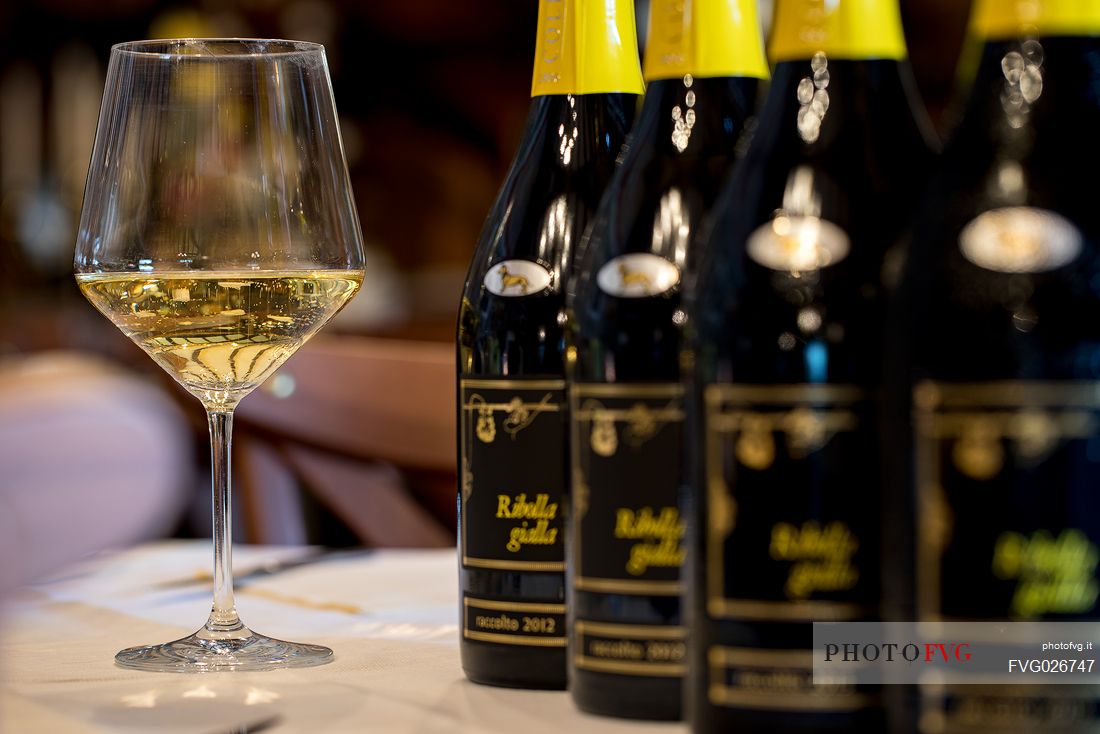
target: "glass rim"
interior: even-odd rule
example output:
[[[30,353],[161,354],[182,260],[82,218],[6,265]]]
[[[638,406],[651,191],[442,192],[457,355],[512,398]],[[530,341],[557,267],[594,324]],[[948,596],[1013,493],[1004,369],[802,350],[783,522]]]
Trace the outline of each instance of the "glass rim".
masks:
[[[272,38],[210,37],[183,37],[177,38],[149,39],[116,43],[111,48],[111,55],[194,60],[208,60],[252,58],[265,58],[319,53],[324,55],[324,45],[314,42]],[[217,44],[229,47],[238,46],[241,50],[215,53],[183,53],[179,49],[202,45],[203,44]],[[265,50],[266,45],[281,46],[280,50]]]

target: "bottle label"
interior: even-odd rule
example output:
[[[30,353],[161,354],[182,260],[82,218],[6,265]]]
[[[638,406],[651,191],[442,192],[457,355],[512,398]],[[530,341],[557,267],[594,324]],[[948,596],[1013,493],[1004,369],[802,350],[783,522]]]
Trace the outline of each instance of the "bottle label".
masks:
[[[649,32],[644,63],[644,76],[647,81],[681,78],[690,75],[696,77],[740,77],[768,79],[769,71],[765,56],[755,0],[652,0],[650,5]]]
[[[538,294],[550,288],[553,282],[552,273],[541,264],[531,261],[514,259],[497,263],[489,269],[483,281],[485,288],[494,295],[508,297],[521,297]]]
[[[565,440],[567,428],[564,407],[564,380],[479,380],[467,379],[460,382],[462,409],[460,432],[462,482],[461,511],[462,564],[467,567],[515,571],[564,572],[563,519]]]
[[[677,505],[682,479],[683,388],[678,384],[576,384],[572,390],[573,438],[574,588],[580,591],[677,597],[681,593],[680,570],[685,556],[684,537],[686,528]]]
[[[797,273],[818,270],[837,264],[847,257],[851,248],[849,237],[845,230],[833,223],[815,216],[799,216],[780,211],[772,220],[753,231],[747,242],[747,253],[752,260],[772,270]]]
[[[576,668],[597,672],[652,677],[683,677],[686,671],[686,653],[685,630],[682,626],[634,625],[576,620],[574,633],[577,640],[573,657]]]
[[[480,599],[464,594],[463,603],[463,632],[464,638],[491,643],[543,647],[566,647],[566,631],[565,604],[524,603],[508,601]]]
[[[1100,0],[977,0],[972,10],[971,25],[974,34],[981,39],[1000,40],[1041,36],[1088,36],[1100,34]]]
[[[920,619],[989,620],[1100,619],[1100,503],[1095,492],[1100,483],[1100,382],[1043,383],[1006,381],[977,384],[922,382],[914,391],[918,504],[917,581]],[[1095,696],[1044,687],[970,687],[921,688],[926,720],[944,722],[947,732],[976,721],[995,722],[1007,731],[1075,725],[1092,732],[1100,723]]]
[[[714,384],[704,389],[706,504],[704,535],[704,590],[707,614],[711,619],[753,623],[802,623],[790,633],[808,638],[805,629],[811,621],[854,621],[868,617],[879,601],[880,498],[882,491],[873,399],[860,387],[835,385],[756,385]],[[730,648],[717,642],[708,649],[710,701],[717,706],[844,711],[868,705],[864,694],[840,688],[820,691],[811,685],[812,656],[808,649],[780,650]]]
[[[644,298],[664,294],[679,285],[681,278],[680,270],[673,263],[662,257],[651,253],[633,253],[614,258],[602,267],[597,274],[597,285],[607,294],[623,298]]]
[[[1083,234],[1069,220],[1052,211],[1029,207],[1006,207],[985,212],[967,224],[960,234],[959,245],[965,258],[979,267],[1004,273],[1034,273],[1050,271],[1065,266],[1077,259],[1083,248]]]
[[[707,649],[708,699],[712,705],[733,708],[746,708],[768,711],[787,711],[831,713],[851,712],[870,707],[876,703],[875,699],[850,685],[814,685],[812,654],[811,650],[769,649],[714,645]]]
[[[972,385],[924,382],[915,389],[918,473],[920,554],[918,566],[919,600],[922,617],[943,617],[951,619],[1040,619],[1052,615],[1084,615],[1100,617],[1097,601],[1100,596],[1100,505],[1093,499],[1100,480],[1100,383],[1050,383],[998,382]]]
[[[540,0],[535,62],[531,96],[608,93],[643,94],[644,86],[639,61],[633,4],[633,0],[612,0],[597,2],[585,0]]]
[[[907,52],[898,0],[779,0],[776,5],[774,24],[769,46],[769,57],[775,62],[812,59],[815,55],[821,53],[831,60],[866,60],[875,59],[898,60],[906,58]]]

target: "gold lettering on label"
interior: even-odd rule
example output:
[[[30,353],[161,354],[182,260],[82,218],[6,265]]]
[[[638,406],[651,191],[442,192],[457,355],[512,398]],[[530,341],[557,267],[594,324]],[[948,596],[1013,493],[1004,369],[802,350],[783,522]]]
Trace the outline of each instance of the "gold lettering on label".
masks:
[[[547,520],[539,520],[534,527],[529,527],[525,520],[520,527],[513,527],[509,535],[509,540],[506,546],[507,550],[514,553],[519,551],[525,545],[552,545],[556,543],[558,531],[556,528],[550,528]]]
[[[632,546],[629,559],[626,564],[626,572],[638,577],[653,567],[681,567],[687,551],[680,544],[686,532],[686,524],[680,518],[678,509],[670,507],[662,508],[659,514],[655,514],[652,508],[646,507],[637,510],[622,507],[617,510],[614,537],[620,539],[644,541]]]
[[[543,61],[548,64],[555,64],[561,58],[561,42],[564,32],[563,25],[564,17],[559,8],[545,14],[547,26],[543,41],[544,41]],[[542,81],[557,81],[561,77],[555,73],[547,73],[542,76]],[[559,4],[562,0],[547,0],[551,3]]]
[[[832,592],[853,589],[859,578],[859,572],[852,562],[853,557],[859,546],[858,539],[844,523],[831,522],[823,528],[818,523],[810,521],[798,527],[788,523],[778,523],[773,528],[770,546],[770,555],[774,560],[792,562],[785,588],[788,597],[796,600],[807,599],[817,592]]]
[[[476,615],[474,623],[477,628],[498,631],[505,631],[514,632],[519,630],[519,622],[513,618],[503,614],[496,616],[490,616]]]
[[[506,549],[513,553],[519,552],[524,545],[552,545],[556,543],[559,529],[550,527],[550,521],[557,517],[558,504],[550,501],[550,494],[537,494],[534,501],[528,501],[526,492],[513,497],[508,495],[498,495],[498,506],[496,515],[497,519],[522,520],[520,525],[511,529]],[[533,527],[529,521],[535,521]]]
[[[992,571],[997,578],[1017,581],[1011,605],[1012,614],[1022,618],[1032,618],[1051,613],[1076,614],[1089,612],[1095,607],[1100,591],[1095,575],[1100,556],[1097,548],[1082,531],[1075,529],[1064,530],[1056,539],[1044,529],[1028,535],[1014,532],[1003,533],[998,539],[994,549]]]
[[[925,716],[933,719],[942,732],[948,725],[984,731],[1030,731],[1035,730],[1092,731],[1088,728],[1077,728],[1095,722],[1094,698],[1087,690],[1080,695],[1063,695],[1052,696],[1035,693],[1031,695],[1025,686],[1004,686],[1006,693],[986,693],[986,687],[981,687],[977,693],[971,691],[975,686],[960,686],[958,690],[952,690],[953,705],[949,716],[934,708],[926,709]],[[921,731],[931,732],[937,729],[925,725]]]
[[[518,519],[551,520],[557,518],[558,504],[550,501],[550,494],[537,494],[534,502],[528,502],[526,493],[522,493],[513,497],[506,495],[498,495],[498,503],[497,518],[508,519]]]
[[[738,670],[733,675],[733,682],[736,687],[754,690],[768,690],[801,691],[812,686],[812,682],[804,672],[799,671],[779,669],[775,670]]]
[[[645,656],[645,649],[643,644],[627,640],[618,640],[610,641],[597,639],[589,641],[588,645],[590,654],[594,657],[624,660],[643,660]]]

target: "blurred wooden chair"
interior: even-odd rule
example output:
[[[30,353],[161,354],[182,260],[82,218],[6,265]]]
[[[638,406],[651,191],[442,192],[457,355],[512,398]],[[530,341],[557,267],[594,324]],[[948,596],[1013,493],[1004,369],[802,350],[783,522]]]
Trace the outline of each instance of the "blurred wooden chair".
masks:
[[[276,374],[239,405],[234,440],[236,491],[244,517],[246,534],[251,542],[281,544],[325,541],[308,537],[299,494],[303,489],[347,526],[363,545],[374,547],[440,547],[453,545],[456,514],[455,366],[453,345],[443,342],[420,342],[350,336],[321,336],[308,343]]]

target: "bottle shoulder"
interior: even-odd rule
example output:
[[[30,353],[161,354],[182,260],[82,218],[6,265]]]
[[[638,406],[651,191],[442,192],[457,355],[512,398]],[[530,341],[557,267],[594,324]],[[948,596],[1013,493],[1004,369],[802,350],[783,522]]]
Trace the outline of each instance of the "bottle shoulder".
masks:
[[[521,144],[483,227],[467,277],[466,299],[476,300],[483,279],[494,264],[513,259],[535,262],[552,271],[555,289],[567,275],[575,241],[580,238],[612,173],[632,116],[633,95],[605,94],[534,97]]]
[[[653,81],[637,123],[625,146],[621,164],[601,201],[580,262],[577,299],[582,302],[598,295],[596,272],[617,258],[647,256],[663,259],[680,271],[690,266],[696,231],[736,160],[738,141],[752,113],[758,80],[723,78],[689,79]]]
[[[631,118],[632,95],[613,94],[535,98],[521,146],[484,227],[463,290],[458,327],[460,368],[471,374],[547,375],[563,373],[563,333],[565,289],[572,272],[575,249],[615,168],[615,161]]]

